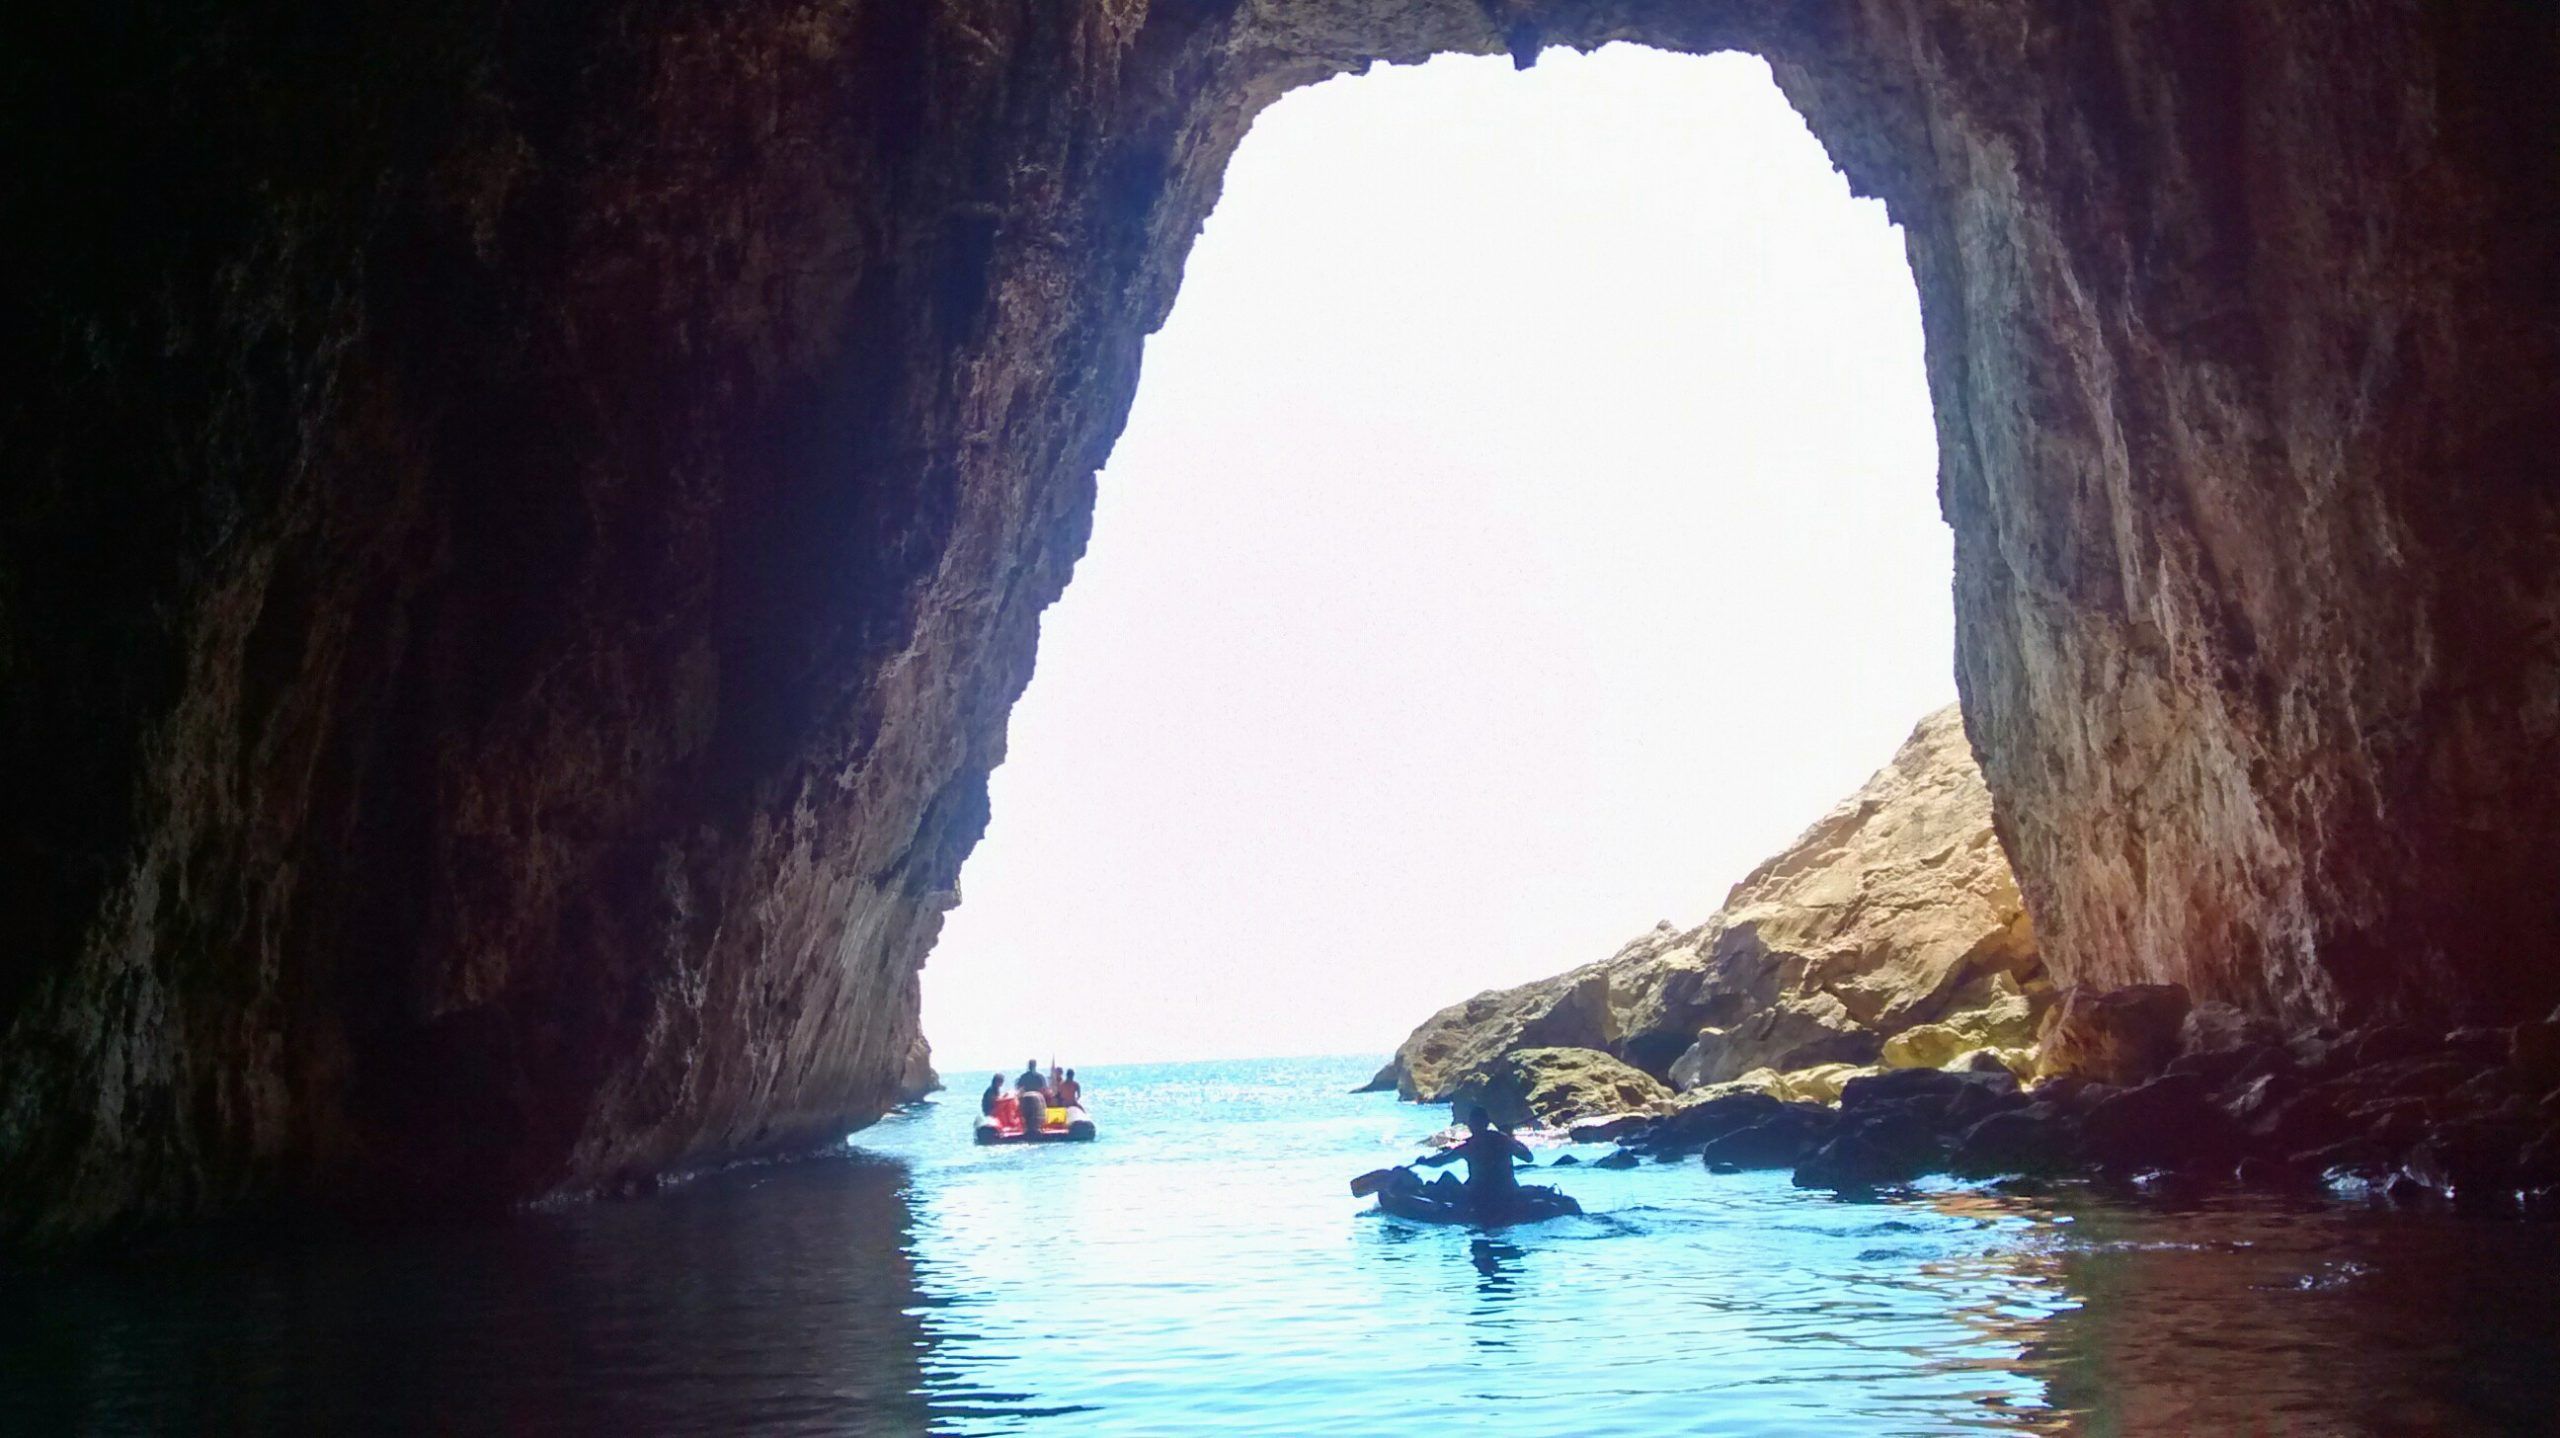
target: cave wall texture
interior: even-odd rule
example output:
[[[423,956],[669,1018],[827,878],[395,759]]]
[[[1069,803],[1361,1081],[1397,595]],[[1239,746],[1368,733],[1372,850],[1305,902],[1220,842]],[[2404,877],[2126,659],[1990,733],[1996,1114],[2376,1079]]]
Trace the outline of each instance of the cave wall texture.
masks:
[[[0,921],[0,1231],[38,1235],[271,1202],[470,1204],[572,1189],[836,1137],[887,1102],[916,1031],[916,977],[975,837],[1037,627],[1083,545],[1094,484],[1229,152],[1257,109],[1291,87],[1381,61],[1621,40],[1762,53],[1851,179],[1907,225],[1937,406],[1967,722],[2053,965],[2091,983],[2170,978],[2299,1023],[2393,1013],[2491,1019],[2560,998],[2560,508],[2549,473],[2560,406],[2560,21],[2529,0],[1616,0],[430,0],[398,7],[134,0],[6,21],[7,331],[20,380],[0,394]]]

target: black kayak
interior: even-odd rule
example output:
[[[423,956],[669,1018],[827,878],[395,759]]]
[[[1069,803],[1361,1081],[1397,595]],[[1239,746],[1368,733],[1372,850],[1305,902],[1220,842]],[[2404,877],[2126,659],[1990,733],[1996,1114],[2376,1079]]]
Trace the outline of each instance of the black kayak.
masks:
[[[1478,1206],[1462,1198],[1452,1201],[1437,1197],[1426,1188],[1380,1188],[1376,1194],[1379,1211],[1416,1222],[1501,1227],[1581,1214],[1583,1210],[1575,1199],[1551,1187],[1524,1185],[1517,1189],[1514,1199],[1494,1213],[1480,1212]]]

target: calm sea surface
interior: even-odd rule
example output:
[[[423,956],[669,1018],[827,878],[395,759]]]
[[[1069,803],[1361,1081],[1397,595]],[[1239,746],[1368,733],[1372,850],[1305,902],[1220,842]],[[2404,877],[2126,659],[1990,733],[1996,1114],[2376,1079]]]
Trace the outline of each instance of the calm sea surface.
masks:
[[[1344,1092],[1376,1066],[1363,1058],[1088,1069],[1099,1143],[980,1151],[968,1139],[979,1076],[954,1075],[955,1093],[861,1133],[847,1157],[728,1172],[643,1200],[531,1213],[497,1224],[185,1246],[62,1270],[0,1274],[0,1432],[1381,1434],[1461,1423],[1471,1435],[2069,1433],[2531,1433],[2560,1431],[2560,1226],[2246,1202],[2175,1205],[2069,1189],[2033,1198],[1944,1185],[1859,1203],[1799,1192],[1780,1174],[1710,1177],[1694,1163],[1556,1173],[1590,1216],[1487,1235],[1380,1220],[1346,1194],[1350,1175],[1410,1154],[1442,1112]]]

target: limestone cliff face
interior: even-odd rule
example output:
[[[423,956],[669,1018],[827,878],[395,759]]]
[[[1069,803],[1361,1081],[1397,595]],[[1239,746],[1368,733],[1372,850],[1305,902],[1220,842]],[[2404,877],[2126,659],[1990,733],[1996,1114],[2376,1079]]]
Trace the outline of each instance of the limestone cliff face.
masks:
[[[1255,110],[1291,86],[1382,60],[1617,40],[1762,52],[1850,176],[1909,228],[1941,434],[1968,726],[2053,963],[2081,981],[2166,979],[2288,1019],[2395,1009],[2517,1016],[2558,999],[2560,501],[2545,477],[2560,412],[2554,14],[2516,3],[2359,5],[1717,0],[765,0],[320,7],[13,12],[11,247],[0,505],[0,1215],[12,1230],[194,1212],[265,1196],[505,1198],[832,1137],[892,1098],[915,1030],[915,975],[974,837],[1037,626],[1082,545],[1092,486],[1227,155]]]
[[[1876,1064],[1906,1034],[1921,1049],[1943,1029],[1946,1051],[1914,1053],[1906,1066],[1935,1066],[1972,1047],[2019,1048],[2032,1043],[2047,989],[2032,923],[1992,827],[1990,799],[1953,706],[1924,718],[1886,766],[1790,844],[1735,885],[1716,914],[1685,932],[1663,924],[1606,959],[1538,983],[1483,993],[1431,1016],[1401,1045],[1389,1067],[1400,1095],[1410,1100],[1449,1099],[1500,1070],[1508,1055],[1549,1046],[1599,1050],[1691,1090],[1760,1072]]]

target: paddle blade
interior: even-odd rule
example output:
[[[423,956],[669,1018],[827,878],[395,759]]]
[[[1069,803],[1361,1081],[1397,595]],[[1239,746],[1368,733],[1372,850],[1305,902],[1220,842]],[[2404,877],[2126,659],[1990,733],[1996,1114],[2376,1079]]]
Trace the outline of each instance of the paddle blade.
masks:
[[[1368,1197],[1384,1187],[1398,1170],[1391,1168],[1369,1171],[1350,1180],[1350,1191],[1353,1197]]]

